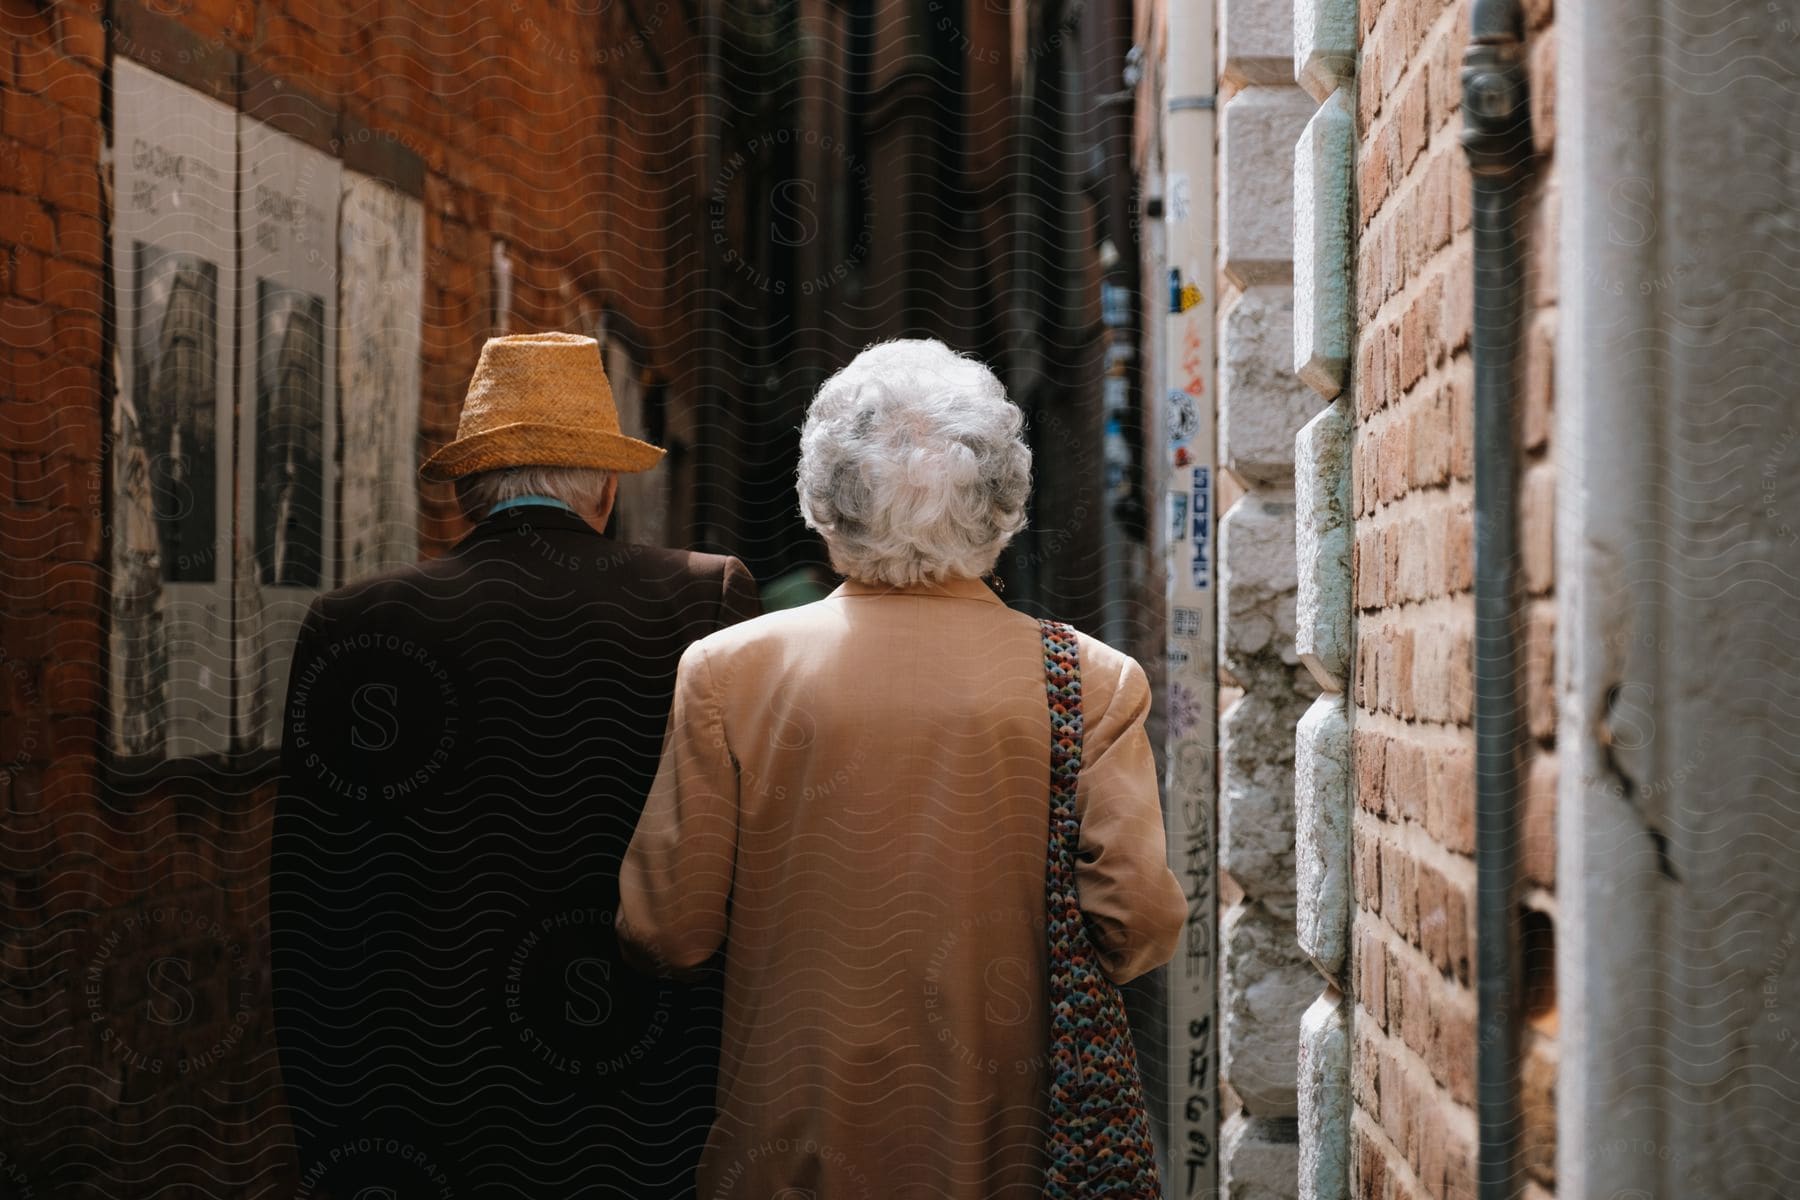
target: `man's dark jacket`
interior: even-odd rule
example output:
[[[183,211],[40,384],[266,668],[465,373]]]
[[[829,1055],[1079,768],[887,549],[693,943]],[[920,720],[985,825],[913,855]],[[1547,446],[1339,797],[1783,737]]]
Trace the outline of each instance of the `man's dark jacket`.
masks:
[[[299,1153],[299,1196],[614,1196],[640,1198],[691,1194],[693,1168],[711,1120],[720,1010],[716,970],[695,983],[645,974],[622,961],[613,931],[618,871],[658,762],[679,656],[691,641],[760,611],[754,582],[738,559],[630,545],[605,538],[569,512],[535,503],[490,516],[442,558],[361,581],[321,597],[309,611],[293,655],[271,855],[271,950],[277,1042]]]

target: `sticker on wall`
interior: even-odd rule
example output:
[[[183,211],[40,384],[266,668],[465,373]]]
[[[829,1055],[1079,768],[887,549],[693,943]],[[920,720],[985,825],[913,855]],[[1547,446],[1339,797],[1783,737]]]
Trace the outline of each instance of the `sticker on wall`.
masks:
[[[1188,220],[1192,205],[1192,189],[1189,175],[1184,172],[1174,172],[1167,175],[1165,193],[1167,200],[1168,220],[1179,223]]]
[[[111,621],[109,651],[111,749],[120,756],[162,758],[225,752],[231,743],[233,493],[231,489],[235,268],[235,113],[224,105],[121,58],[113,66],[113,284],[117,318],[117,395],[109,417],[110,464],[107,540],[111,574]]]
[[[1191,441],[1199,429],[1199,414],[1193,398],[1185,391],[1171,390],[1167,395],[1164,414],[1167,438],[1172,445],[1180,447]]]
[[[1211,522],[1211,492],[1210,469],[1206,467],[1195,467],[1192,472],[1191,505],[1191,538],[1192,544],[1191,581],[1194,588],[1204,590],[1210,588],[1211,574],[1210,540]]]
[[[1168,526],[1168,545],[1177,547],[1185,540],[1187,532],[1188,495],[1184,492],[1169,492],[1167,496]]]
[[[1203,632],[1204,618],[1202,610],[1178,606],[1171,611],[1171,628],[1176,637],[1201,637]]]

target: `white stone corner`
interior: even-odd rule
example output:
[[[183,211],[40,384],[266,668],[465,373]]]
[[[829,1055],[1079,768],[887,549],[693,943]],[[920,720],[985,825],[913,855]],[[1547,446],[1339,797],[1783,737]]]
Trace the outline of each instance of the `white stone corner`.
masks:
[[[1355,71],[1358,5],[1355,0],[1295,0],[1293,11],[1293,65],[1295,80],[1316,100],[1322,102],[1335,90],[1352,79]]]
[[[1346,960],[1350,914],[1350,740],[1345,697],[1340,694],[1320,695],[1296,725],[1295,797],[1296,935],[1301,948],[1328,977],[1339,980]]]
[[[1298,1200],[1347,1200],[1349,1189],[1350,1100],[1348,1026],[1342,998],[1330,988],[1311,1005],[1302,1017],[1299,1049]]]
[[[1295,286],[1294,367],[1298,376],[1327,399],[1336,396],[1344,386],[1349,361],[1352,294],[1351,263],[1351,216],[1354,170],[1354,107],[1347,87],[1339,87],[1320,105],[1296,141],[1293,212],[1293,265]]]
[[[1298,656],[1325,692],[1343,692],[1350,662],[1352,590],[1351,565],[1352,531],[1349,399],[1341,397],[1301,428],[1294,438],[1297,584],[1296,609],[1296,648]]]

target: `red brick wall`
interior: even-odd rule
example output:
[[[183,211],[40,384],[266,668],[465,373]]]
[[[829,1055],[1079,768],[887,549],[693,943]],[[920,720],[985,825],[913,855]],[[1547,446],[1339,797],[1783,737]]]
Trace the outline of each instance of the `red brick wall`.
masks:
[[[1475,1059],[1472,666],[1472,257],[1469,174],[1459,137],[1460,69],[1468,22],[1467,5],[1430,0],[1362,0],[1358,109],[1354,490],[1356,653],[1352,684],[1356,809],[1353,836],[1353,1175],[1362,1198],[1473,1196]],[[1531,742],[1524,767],[1526,904],[1533,913],[1525,974],[1548,981],[1554,920],[1554,698],[1551,673],[1553,469],[1549,453],[1554,292],[1553,29],[1549,0],[1528,4],[1530,83],[1540,159],[1527,209],[1529,345],[1520,400],[1524,462],[1519,529],[1528,597],[1522,642]],[[1554,1188],[1555,1001],[1539,989],[1525,1039],[1523,1160],[1534,1196]]]
[[[648,369],[676,382],[690,352],[690,309],[677,289],[699,247],[692,200],[704,190],[688,157],[697,84],[681,5],[643,0],[634,31],[625,5],[572,6],[547,0],[474,5],[437,0],[377,6],[310,0],[153,4],[161,23],[125,6],[0,0],[0,651],[0,1124],[0,1191],[23,1196],[72,1190],[122,1196],[203,1186],[207,1195],[263,1193],[290,1172],[266,1007],[266,844],[272,779],[267,758],[124,781],[101,776],[106,615],[103,290],[107,219],[100,170],[104,89],[110,51],[180,76],[200,72],[213,95],[234,103],[237,75],[269,74],[423,159],[426,236],[421,452],[447,437],[490,321],[490,238],[505,238],[516,262],[512,329],[569,327],[608,306],[638,335]],[[426,495],[421,543],[435,550],[458,532],[446,487]]]

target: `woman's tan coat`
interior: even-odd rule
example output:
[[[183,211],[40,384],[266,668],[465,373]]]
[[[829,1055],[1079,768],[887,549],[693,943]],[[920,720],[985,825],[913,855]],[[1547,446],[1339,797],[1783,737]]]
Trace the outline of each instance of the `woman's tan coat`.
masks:
[[[683,658],[660,769],[621,871],[620,932],[644,952],[686,967],[728,944],[720,1109],[699,1173],[699,1200],[763,1200],[792,1193],[829,1200],[916,1196],[984,1200],[1041,1194],[1047,1035],[1044,874],[1048,825],[1049,729],[1039,628],[976,579],[899,589],[847,582],[822,601],[729,627],[694,644]],[[1168,866],[1151,749],[1143,726],[1151,696],[1137,662],[1083,634],[1080,644],[1085,734],[1078,804],[1082,816],[1081,903],[1113,979],[1128,980],[1172,957],[1187,911],[1183,891]]]

